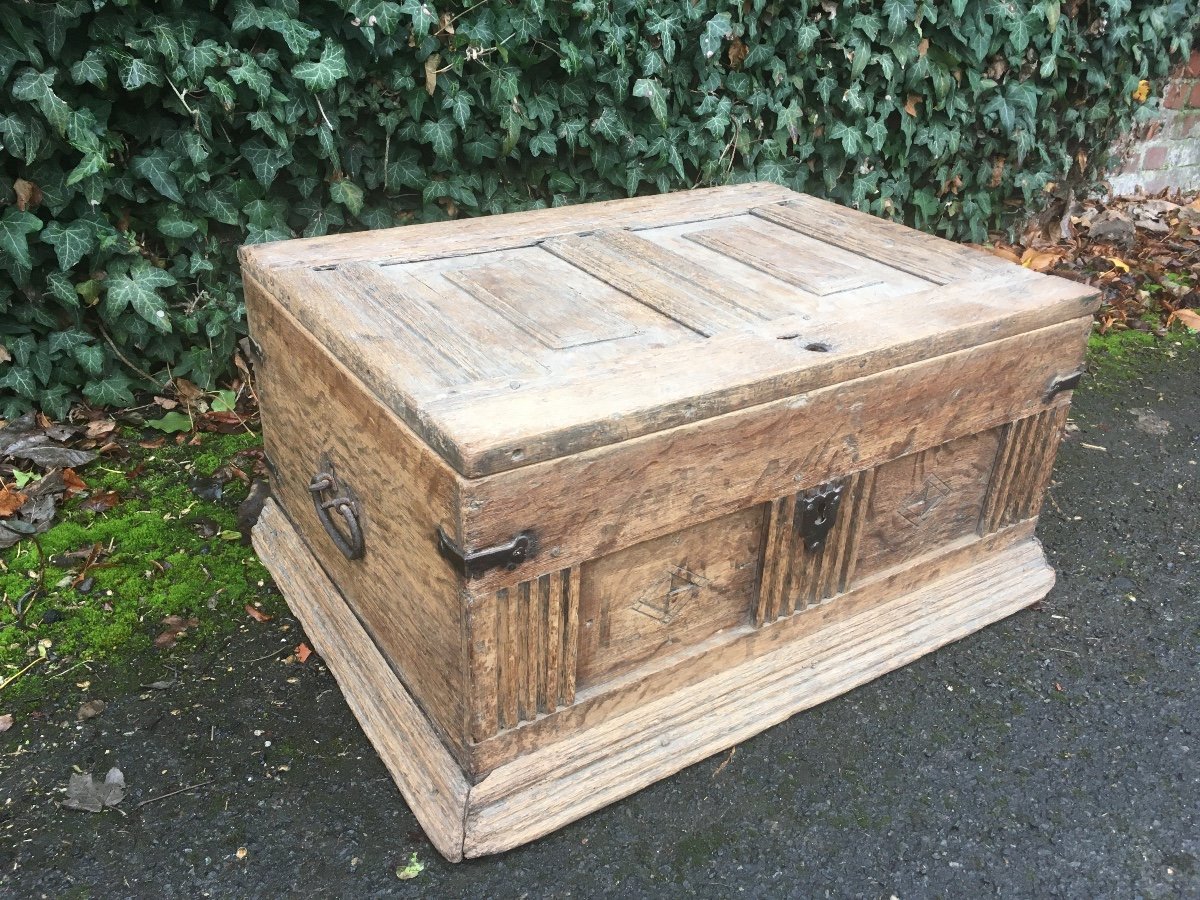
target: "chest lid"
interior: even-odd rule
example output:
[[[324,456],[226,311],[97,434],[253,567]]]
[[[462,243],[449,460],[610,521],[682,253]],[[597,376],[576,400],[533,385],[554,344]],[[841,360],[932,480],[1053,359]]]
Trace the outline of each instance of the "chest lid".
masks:
[[[1088,313],[1096,292],[1066,280],[1037,274],[988,254],[770,184],[761,183],[244,247],[241,256],[245,276],[263,287],[376,395],[464,476],[477,477],[577,453],[1054,324]]]

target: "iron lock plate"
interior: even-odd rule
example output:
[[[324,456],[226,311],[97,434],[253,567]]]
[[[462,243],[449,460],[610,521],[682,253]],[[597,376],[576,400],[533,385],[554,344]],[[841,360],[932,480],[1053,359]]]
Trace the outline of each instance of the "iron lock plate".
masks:
[[[844,491],[843,484],[829,484],[803,493],[797,496],[795,516],[795,527],[801,535],[806,550],[813,552],[823,549],[828,534],[836,522]]]

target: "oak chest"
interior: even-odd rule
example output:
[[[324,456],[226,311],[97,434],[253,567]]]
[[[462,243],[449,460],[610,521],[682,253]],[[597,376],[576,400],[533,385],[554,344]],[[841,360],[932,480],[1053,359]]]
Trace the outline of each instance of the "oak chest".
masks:
[[[253,534],[259,550],[435,846],[450,859],[498,852],[530,840],[1040,599],[1054,581],[1033,531],[1089,330],[1093,292],[966,248],[765,183],[248,247],[242,258],[274,497]]]

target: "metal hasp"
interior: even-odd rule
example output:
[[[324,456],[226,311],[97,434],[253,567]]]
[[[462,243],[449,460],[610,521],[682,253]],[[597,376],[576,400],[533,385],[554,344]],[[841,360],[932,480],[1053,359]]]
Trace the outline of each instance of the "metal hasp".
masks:
[[[845,487],[839,483],[819,487],[798,496],[796,505],[795,524],[803,539],[806,550],[813,552],[823,549],[827,535],[835,523]]]
[[[439,553],[453,564],[458,571],[467,579],[477,578],[490,569],[503,567],[511,571],[535,554],[537,547],[534,535],[530,532],[522,532],[506,543],[464,554],[439,525],[437,532],[437,542]]]
[[[1086,371],[1082,369],[1067,376],[1056,377],[1051,383],[1046,392],[1044,399],[1048,401],[1063,391],[1076,389]]]

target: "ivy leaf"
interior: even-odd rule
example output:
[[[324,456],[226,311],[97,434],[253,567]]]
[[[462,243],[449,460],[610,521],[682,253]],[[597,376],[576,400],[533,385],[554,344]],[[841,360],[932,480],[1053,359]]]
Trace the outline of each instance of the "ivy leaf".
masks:
[[[94,405],[104,407],[131,406],[134,401],[130,388],[131,380],[121,372],[113,372],[103,379],[89,382],[83,387],[83,394]]]
[[[888,32],[893,35],[897,35],[902,32],[910,22],[914,21],[916,12],[916,5],[915,0],[883,0],[882,11],[887,18]]]
[[[0,218],[0,253],[9,263],[10,267],[23,274],[32,268],[32,260],[29,252],[27,235],[40,231],[43,226],[42,220],[36,215],[18,210],[15,206],[7,206]]]
[[[108,280],[104,311],[109,320],[116,320],[127,307],[131,307],[141,318],[162,332],[170,332],[172,328],[161,297],[157,293],[156,288],[172,286],[176,283],[174,277],[142,260],[138,260],[130,269],[129,273],[112,277]]]
[[[431,145],[436,155],[444,159],[451,155],[454,147],[454,126],[451,120],[444,118],[437,121],[426,121],[421,128],[421,137],[423,141]]]
[[[557,148],[557,138],[552,132],[546,131],[542,131],[531,139],[528,145],[529,151],[532,156],[547,155],[555,155]]]
[[[731,19],[729,13],[719,13],[707,22],[699,40],[700,47],[705,59],[710,59],[718,54],[725,39],[730,35],[732,27]]]
[[[129,164],[133,172],[146,180],[162,195],[178,203],[184,202],[175,177],[170,169],[171,158],[166,149],[160,146],[149,153],[134,157]]]
[[[314,93],[330,90],[338,80],[348,75],[349,71],[346,65],[344,49],[327,38],[319,60],[301,63],[292,70],[292,74]]]
[[[37,386],[32,373],[30,369],[14,365],[9,367],[4,376],[0,378],[0,387],[9,388],[16,393],[29,399],[37,397]]]
[[[413,34],[418,38],[428,33],[429,29],[437,20],[436,12],[429,3],[418,0],[404,0],[400,7],[400,12],[411,17]]]
[[[632,96],[644,98],[648,100],[653,114],[663,128],[668,127],[668,114],[666,96],[658,79],[651,79],[643,78],[637,80],[634,84],[632,91]]]
[[[265,187],[269,187],[280,170],[286,165],[292,161],[292,153],[290,149],[269,148],[260,138],[253,138],[242,145],[242,155],[249,164],[257,180]]]
[[[141,59],[128,57],[118,63],[118,74],[121,82],[127,90],[134,91],[148,84],[159,85],[161,81],[161,74],[157,67]]]
[[[330,198],[346,207],[354,215],[359,215],[363,205],[363,191],[359,186],[349,179],[340,179],[332,183],[330,187]]]
[[[103,369],[106,355],[104,349],[96,344],[85,344],[73,348],[72,355],[81,368],[89,375],[99,375]]]
[[[103,88],[107,81],[107,73],[103,63],[101,55],[96,48],[90,48],[82,58],[72,65],[70,72],[72,81],[77,85],[89,83]]]
[[[60,270],[65,271],[69,270],[96,247],[96,237],[91,224],[81,220],[75,220],[64,226],[60,221],[52,221],[41,231],[41,239],[54,247]]]

